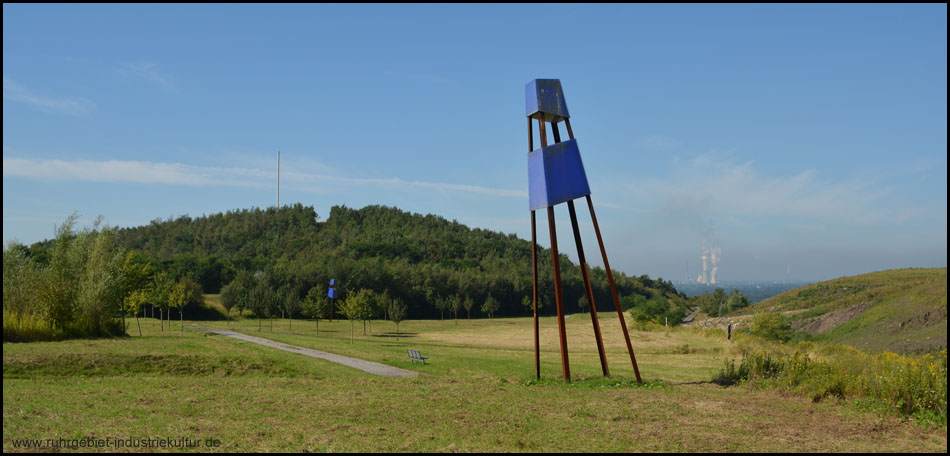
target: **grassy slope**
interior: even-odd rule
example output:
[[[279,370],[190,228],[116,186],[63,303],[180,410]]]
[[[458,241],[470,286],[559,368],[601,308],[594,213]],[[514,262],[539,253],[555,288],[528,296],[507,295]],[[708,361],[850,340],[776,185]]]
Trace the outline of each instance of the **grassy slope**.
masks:
[[[194,331],[159,331],[156,321],[143,320],[144,336],[120,340],[77,340],[53,343],[4,344],[3,448],[11,452],[14,438],[159,437],[218,438],[224,450],[415,451],[946,451],[946,434],[832,402],[813,403],[805,399],[743,388],[722,388],[706,382],[732,353],[726,341],[694,331],[634,332],[633,339],[647,387],[635,387],[616,318],[603,311],[602,325],[614,381],[602,381],[588,316],[578,313],[567,318],[573,385],[556,380],[560,372],[555,319],[542,320],[542,383],[532,383],[531,319],[412,321],[401,324],[402,335],[397,343],[393,323],[373,321],[372,332],[363,337],[361,324],[355,324],[355,343],[350,343],[350,322],[320,323],[320,336],[313,336],[314,322],[275,320],[273,333],[267,320],[261,333],[255,320],[231,322],[231,329],[291,343],[387,363],[423,373],[416,379],[385,379],[319,360]],[[431,359],[429,365],[409,364],[405,348],[416,348]],[[226,327],[226,322],[203,322],[207,326]]]
[[[899,352],[928,351],[947,347],[947,268],[890,270],[836,279],[809,285],[785,292],[742,310],[744,314],[766,311],[806,310],[790,317],[799,320],[811,319],[834,311],[869,302],[874,303],[871,307],[822,336],[827,342],[848,344],[869,351],[885,350]]]

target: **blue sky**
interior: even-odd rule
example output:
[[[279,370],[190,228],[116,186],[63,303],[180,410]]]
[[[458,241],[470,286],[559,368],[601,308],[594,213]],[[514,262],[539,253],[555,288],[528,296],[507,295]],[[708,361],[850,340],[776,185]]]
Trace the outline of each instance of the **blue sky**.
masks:
[[[323,218],[333,205],[384,204],[529,238],[524,85],[533,78],[561,79],[612,266],[628,273],[677,280],[698,275],[703,246],[720,249],[718,271],[721,280],[820,280],[890,268],[947,266],[947,5],[803,5],[799,6],[613,5],[209,6],[3,5],[3,239],[29,243],[52,237],[54,227],[76,210],[85,224],[101,214],[109,225],[136,226],[157,219],[276,204],[276,153],[281,150],[281,203],[312,204]],[[566,208],[557,207],[559,247],[575,259]],[[587,210],[578,212],[589,261],[600,264]],[[538,237],[548,246],[547,229],[541,224]]]

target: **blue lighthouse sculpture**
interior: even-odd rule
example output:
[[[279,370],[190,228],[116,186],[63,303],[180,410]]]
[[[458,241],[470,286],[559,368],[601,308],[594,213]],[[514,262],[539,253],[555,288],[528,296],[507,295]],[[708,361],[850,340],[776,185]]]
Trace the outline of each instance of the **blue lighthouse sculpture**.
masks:
[[[551,242],[551,249],[563,374],[566,381],[570,381],[570,370],[566,335],[562,292],[554,215],[554,206],[566,202],[568,206],[585,289],[604,377],[609,376],[609,372],[586,260],[580,236],[573,199],[586,198],[595,231],[603,258],[612,295],[637,380],[641,381],[640,375],[620,304],[590,195],[590,190],[577,143],[570,124],[570,116],[559,79],[535,79],[526,85],[526,114],[528,121],[529,145],[528,163],[529,203],[531,216],[534,324],[536,377],[540,378],[538,307],[538,287],[536,225],[535,211],[546,208]],[[533,121],[537,122],[541,148],[534,149]],[[561,140],[559,125],[563,121],[570,138],[566,141]],[[548,123],[554,141],[549,146],[548,135]]]

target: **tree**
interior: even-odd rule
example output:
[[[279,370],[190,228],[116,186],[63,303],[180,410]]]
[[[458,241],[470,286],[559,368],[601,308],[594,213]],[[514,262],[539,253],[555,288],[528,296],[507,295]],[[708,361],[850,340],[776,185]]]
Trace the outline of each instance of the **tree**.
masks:
[[[160,311],[160,322],[161,330],[164,331],[164,322],[167,318],[170,295],[175,286],[175,282],[168,273],[162,271],[154,276],[153,283],[148,293],[148,301],[152,304],[158,306]]]
[[[435,298],[435,306],[440,312],[440,319],[444,324],[444,313],[450,306],[450,299],[444,298],[440,296],[436,295]]]
[[[467,318],[470,319],[470,314],[471,310],[474,305],[474,301],[473,300],[470,296],[466,296],[464,300],[463,301],[463,306],[467,312]]]
[[[283,310],[287,313],[289,320],[289,329],[292,329],[292,321],[293,313],[299,311],[300,309],[299,287],[291,287],[286,290],[283,300]]]
[[[353,324],[356,319],[362,319],[366,313],[370,298],[367,290],[361,289],[361,290],[348,296],[340,307],[340,311],[351,323],[351,344],[353,341]]]
[[[125,297],[123,303],[123,308],[124,312],[128,312],[134,315],[137,324],[140,337],[142,336],[140,323],[138,319],[138,314],[147,298],[147,294],[145,290],[139,289],[132,292]]]
[[[245,306],[240,302],[247,298],[247,291],[238,284],[233,281],[221,288],[220,298],[221,304],[226,310],[226,315],[229,326],[229,318],[231,309],[237,306],[239,310]]]
[[[586,295],[581,295],[578,300],[578,305],[582,310],[582,312],[587,312],[588,305],[586,297]]]
[[[174,285],[168,296],[168,306],[171,308],[176,308],[179,310],[180,320],[180,331],[183,336],[183,309],[187,300],[187,284],[180,282]]]
[[[147,298],[147,296],[144,290],[149,286],[149,281],[153,271],[150,263],[148,259],[142,255],[136,252],[129,252],[124,259],[122,267],[123,276],[120,287],[120,292],[123,297],[123,328],[125,328],[125,314],[130,311],[135,316],[141,337],[140,323],[138,321],[138,313]],[[139,292],[139,295],[130,300],[133,294]]]
[[[382,314],[383,319],[389,320],[389,309],[392,303],[393,298],[388,288],[386,288],[383,293],[379,295],[376,304],[376,309],[375,314],[377,315]]]
[[[397,327],[397,343],[399,339],[399,324],[406,317],[408,310],[407,305],[399,298],[393,299],[388,307],[388,311],[389,319],[395,323]]]
[[[746,307],[750,305],[749,299],[745,296],[737,289],[733,289],[733,290],[730,294],[726,304],[726,306],[729,312],[742,308]]]
[[[325,296],[325,293],[321,287],[312,287],[307,294],[302,306],[303,313],[308,316],[315,319],[316,323],[316,333],[318,336],[319,330],[319,320],[328,316],[330,312],[331,304],[329,298]]]
[[[273,292],[265,282],[261,281],[254,285],[254,287],[250,292],[248,302],[250,310],[258,317],[259,323],[259,331],[262,331],[262,319],[268,310],[269,302],[271,300],[270,296]]]
[[[184,297],[185,295],[183,310],[185,306],[192,309],[197,309],[204,305],[204,297],[201,286],[196,281],[191,278],[186,276],[181,279],[180,282],[184,289]]]
[[[482,312],[488,314],[490,318],[490,322],[494,321],[493,320],[493,313],[500,308],[500,304],[490,293],[485,302],[481,308]]]
[[[454,318],[457,325],[458,323],[458,314],[461,309],[463,305],[463,302],[459,295],[454,295],[449,297],[450,301],[450,307],[453,313]]]

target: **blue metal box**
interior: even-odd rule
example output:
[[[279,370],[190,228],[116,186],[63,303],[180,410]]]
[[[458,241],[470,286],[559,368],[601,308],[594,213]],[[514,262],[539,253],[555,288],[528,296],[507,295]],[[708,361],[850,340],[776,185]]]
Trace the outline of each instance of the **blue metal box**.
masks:
[[[528,83],[525,90],[526,96],[526,117],[539,118],[538,113],[544,112],[546,121],[557,122],[565,118],[570,117],[559,79],[535,79]]]
[[[548,207],[591,194],[576,140],[572,139],[533,151],[528,154],[529,199],[530,211]]]
[[[329,288],[328,291],[328,297],[331,298],[335,298],[335,289],[333,288]]]

